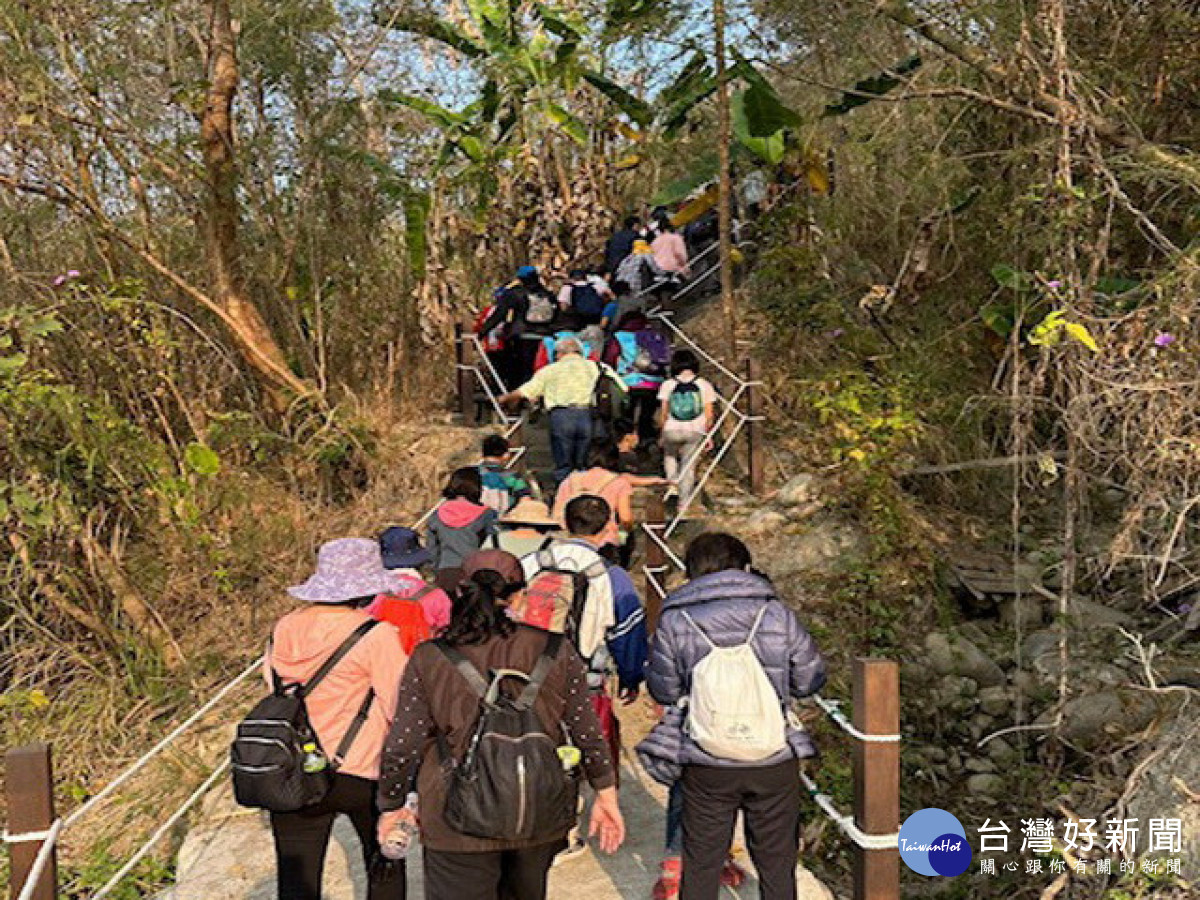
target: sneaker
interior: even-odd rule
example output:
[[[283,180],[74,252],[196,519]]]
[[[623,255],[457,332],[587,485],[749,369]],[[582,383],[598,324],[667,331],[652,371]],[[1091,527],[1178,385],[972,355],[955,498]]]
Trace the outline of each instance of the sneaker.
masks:
[[[555,856],[553,861],[552,866],[556,866],[580,855],[588,850],[588,845],[582,838],[575,836],[566,847]]]
[[[679,895],[682,866],[682,859],[676,855],[664,859],[661,865],[660,875],[653,887],[652,900],[677,900]]]
[[[731,856],[726,862],[721,871],[720,882],[723,886],[734,888],[741,886],[745,881],[747,877],[747,872],[736,863]]]

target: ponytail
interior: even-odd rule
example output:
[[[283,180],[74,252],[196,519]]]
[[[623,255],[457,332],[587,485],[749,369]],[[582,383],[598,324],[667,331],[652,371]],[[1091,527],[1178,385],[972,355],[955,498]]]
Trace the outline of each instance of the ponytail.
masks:
[[[511,594],[520,589],[520,585],[509,585],[498,573],[482,569],[460,584],[453,597],[450,623],[440,637],[451,646],[481,644],[494,637],[508,637],[517,628],[505,610],[504,602]]]

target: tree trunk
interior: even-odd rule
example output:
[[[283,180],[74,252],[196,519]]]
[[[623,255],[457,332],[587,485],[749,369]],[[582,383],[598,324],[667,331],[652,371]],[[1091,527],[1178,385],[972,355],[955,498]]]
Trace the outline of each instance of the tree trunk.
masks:
[[[223,311],[225,320],[247,361],[263,379],[270,390],[288,395],[313,394],[314,388],[292,371],[260,311],[249,296],[241,266],[240,254],[233,107],[239,79],[236,39],[228,0],[211,0],[209,7],[211,19],[208,46],[208,89],[201,124],[201,141],[208,191],[201,228],[214,301]]]
[[[713,0],[717,88],[719,181],[718,186],[718,217],[721,296],[729,342],[729,364],[735,364],[738,354],[738,321],[733,279],[731,136],[731,117],[725,35],[727,17],[725,0]]]

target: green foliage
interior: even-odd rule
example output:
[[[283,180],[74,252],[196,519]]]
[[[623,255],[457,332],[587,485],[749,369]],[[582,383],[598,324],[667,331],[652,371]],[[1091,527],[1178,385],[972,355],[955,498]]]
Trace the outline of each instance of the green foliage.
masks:
[[[185,460],[190,470],[198,475],[207,476],[214,476],[220,471],[221,467],[220,457],[209,447],[198,442],[192,442],[185,449]]]
[[[914,406],[911,387],[903,381],[884,383],[869,378],[861,371],[847,370],[806,387],[820,422],[831,438],[833,460],[873,468],[893,460],[897,454],[909,449],[923,430]]]
[[[850,90],[846,91],[838,102],[826,106],[824,113],[826,117],[844,115],[888,93],[901,84],[903,78],[920,68],[923,63],[921,56],[913,55],[894,66],[866,79],[858,81]]]
[[[60,876],[63,895],[72,900],[89,897],[109,880],[125,862],[122,856],[111,851],[108,846],[100,846],[93,850],[79,867],[68,867]],[[159,893],[175,881],[173,867],[170,863],[153,857],[148,857],[140,862],[109,896],[117,900],[136,900]]]

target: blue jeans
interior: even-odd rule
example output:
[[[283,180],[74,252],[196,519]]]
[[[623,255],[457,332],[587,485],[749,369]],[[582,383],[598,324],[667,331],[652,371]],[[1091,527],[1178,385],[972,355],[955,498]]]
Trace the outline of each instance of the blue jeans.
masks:
[[[551,410],[549,417],[551,450],[555,466],[554,475],[556,483],[560,483],[573,471],[586,469],[593,433],[592,412],[590,408],[576,407],[556,407]]]
[[[676,780],[670,787],[666,812],[666,831],[665,848],[667,856],[677,856],[682,854],[682,848],[683,788],[681,780]]]

